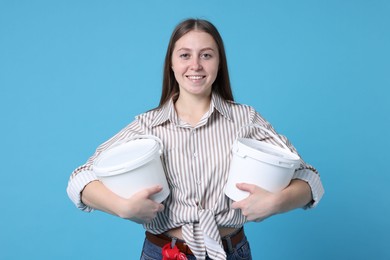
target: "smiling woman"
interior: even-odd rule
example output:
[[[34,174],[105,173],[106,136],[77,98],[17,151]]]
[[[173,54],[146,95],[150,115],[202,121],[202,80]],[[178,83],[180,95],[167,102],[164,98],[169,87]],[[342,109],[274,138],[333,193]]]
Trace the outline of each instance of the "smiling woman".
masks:
[[[232,158],[231,146],[243,127],[250,124],[265,127],[267,132],[261,131],[257,128],[248,128],[244,134],[254,139],[276,145],[282,142],[284,147],[297,155],[296,150],[285,137],[277,134],[273,128],[254,108],[234,102],[231,89],[225,53],[222,40],[216,28],[208,20],[188,19],[179,24],[172,34],[165,59],[163,88],[159,107],[142,114],[120,132],[98,148],[95,154],[82,166],[76,169],[71,175],[68,187],[68,195],[80,209],[88,211],[96,209],[142,224],[147,231],[141,259],[251,259],[250,247],[244,232],[243,225],[248,221],[260,221],[271,216],[301,207],[310,208],[318,204],[323,194],[323,188],[317,171],[297,156],[300,164],[287,188],[279,192],[271,193],[258,186],[248,183],[236,184],[239,189],[248,192],[249,196],[243,200],[234,202],[223,194]],[[128,198],[123,198],[115,194],[99,181],[94,170],[94,163],[102,153],[137,135],[153,135],[163,141],[163,160],[171,193],[166,200],[161,203],[151,200],[152,196],[161,191],[162,186],[154,186],[146,188]]]
[[[215,26],[207,21],[198,19],[197,20],[189,19],[184,21],[178,26],[176,27],[171,36],[168,46],[165,58],[162,93],[160,101],[160,106],[161,106],[174,96],[178,94],[179,90],[179,84],[174,74],[173,67],[174,51],[180,49],[177,45],[183,37],[187,36],[190,32],[195,33],[205,33],[212,38],[205,39],[209,44],[213,45],[215,44],[214,48],[210,46],[204,46],[204,48],[211,48],[214,53],[214,58],[218,59],[218,72],[215,80],[213,83],[213,91],[217,92],[224,99],[233,101],[233,96],[231,88],[226,56],[225,49],[222,38]],[[186,58],[188,54],[183,53]]]
[[[172,57],[172,69],[179,86],[180,94],[176,102],[176,110],[180,118],[187,122],[193,126],[197,123],[209,108],[212,86],[218,74],[219,62],[218,47],[210,34],[200,31],[191,31],[186,34],[176,42]]]

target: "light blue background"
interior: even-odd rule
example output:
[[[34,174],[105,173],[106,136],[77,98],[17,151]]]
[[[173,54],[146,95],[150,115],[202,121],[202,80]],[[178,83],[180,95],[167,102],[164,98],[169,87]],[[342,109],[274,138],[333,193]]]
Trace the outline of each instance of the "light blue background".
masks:
[[[319,169],[327,193],[318,208],[308,211],[298,210],[271,218],[261,223],[247,225],[247,233],[252,245],[254,259],[390,259],[390,166],[389,162],[390,92],[390,2],[385,0],[355,1],[351,0],[245,1],[43,1],[0,0],[0,75],[1,167],[0,259],[138,259],[143,241],[143,228],[135,224],[100,212],[89,214],[78,211],[68,199],[65,190],[70,173],[90,156],[98,145],[117,132],[140,113],[156,106],[159,101],[163,60],[169,36],[174,26],[185,17],[209,18],[219,29],[225,42],[236,101],[252,105],[282,133],[288,136],[306,160]]]

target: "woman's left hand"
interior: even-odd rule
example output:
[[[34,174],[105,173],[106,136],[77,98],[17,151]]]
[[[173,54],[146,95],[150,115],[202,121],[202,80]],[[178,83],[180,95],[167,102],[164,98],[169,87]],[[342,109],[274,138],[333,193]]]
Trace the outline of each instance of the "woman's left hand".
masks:
[[[254,221],[259,222],[273,215],[283,213],[298,208],[303,207],[313,200],[310,186],[305,181],[294,179],[284,190],[274,193],[269,192],[255,185],[244,183],[237,184],[237,187],[242,190],[251,193],[248,197],[240,201],[232,203],[232,208],[237,209],[241,209],[243,215],[246,216],[248,221]]]
[[[259,222],[271,216],[279,213],[281,203],[281,199],[278,193],[272,193],[265,190],[256,185],[244,183],[240,183],[236,186],[241,190],[246,191],[250,193],[248,197],[240,201],[234,202],[231,205],[233,209],[241,209],[242,214],[246,217],[248,221],[252,221]]]

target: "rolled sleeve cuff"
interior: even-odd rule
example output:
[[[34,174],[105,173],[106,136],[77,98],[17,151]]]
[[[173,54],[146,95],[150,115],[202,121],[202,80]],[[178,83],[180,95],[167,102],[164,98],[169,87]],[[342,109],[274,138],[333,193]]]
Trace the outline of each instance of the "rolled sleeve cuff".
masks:
[[[324,189],[322,183],[318,174],[308,169],[300,169],[302,170],[297,170],[294,174],[293,179],[299,179],[304,181],[308,183],[311,189],[312,195],[312,199],[313,199],[309,204],[304,207],[304,209],[313,208],[317,206],[322,197],[324,193]]]
[[[87,184],[88,184],[93,181],[97,180],[97,178],[95,174],[91,171],[83,171],[74,176],[70,179],[68,184],[67,191],[68,195],[71,200],[76,206],[78,208],[83,211],[88,212],[90,212],[94,210],[94,209],[88,206],[81,201],[81,193]]]

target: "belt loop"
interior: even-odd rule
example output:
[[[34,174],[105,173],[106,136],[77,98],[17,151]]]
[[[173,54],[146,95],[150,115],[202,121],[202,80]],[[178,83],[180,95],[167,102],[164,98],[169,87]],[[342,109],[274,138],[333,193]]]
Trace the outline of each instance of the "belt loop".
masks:
[[[231,239],[231,238],[232,237],[228,236],[224,238],[227,244],[228,249],[228,253],[230,254],[233,253],[234,250],[233,245]]]

